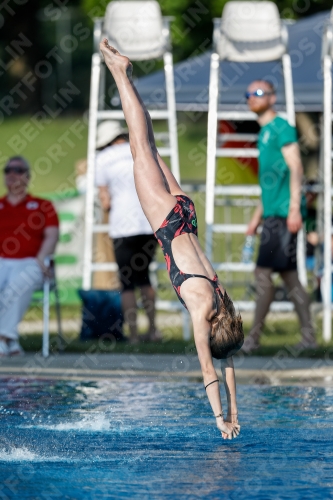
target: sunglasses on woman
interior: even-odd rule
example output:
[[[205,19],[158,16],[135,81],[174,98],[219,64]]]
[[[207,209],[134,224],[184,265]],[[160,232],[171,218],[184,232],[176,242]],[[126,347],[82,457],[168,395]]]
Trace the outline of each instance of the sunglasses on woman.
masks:
[[[13,167],[9,166],[4,168],[4,173],[7,174],[13,173],[15,174],[22,175],[28,171],[26,168],[17,166],[18,167],[11,166]]]
[[[245,95],[246,99],[248,99],[252,96],[258,97],[262,97],[267,95],[271,95],[275,92],[269,91],[263,91],[262,89],[258,89],[253,92],[246,92]]]

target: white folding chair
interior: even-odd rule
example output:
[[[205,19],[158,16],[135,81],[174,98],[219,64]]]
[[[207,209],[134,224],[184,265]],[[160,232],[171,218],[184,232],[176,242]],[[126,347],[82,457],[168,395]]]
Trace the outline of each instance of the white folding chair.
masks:
[[[114,1],[108,4],[105,15],[103,31],[105,35],[109,40],[109,44],[115,47],[120,53],[124,54],[132,60],[139,61],[160,58],[169,48],[169,40],[164,31],[163,20],[158,2],[154,1]]]
[[[225,4],[221,19],[215,21],[215,38],[216,49],[221,60],[237,61],[242,62],[261,62],[281,59],[286,52],[286,33],[281,21],[277,7],[274,2],[264,1],[230,1]]]

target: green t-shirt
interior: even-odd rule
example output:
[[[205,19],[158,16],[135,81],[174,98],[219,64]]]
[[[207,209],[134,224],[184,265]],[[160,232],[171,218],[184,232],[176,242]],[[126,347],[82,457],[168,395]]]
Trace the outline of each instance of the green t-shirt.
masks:
[[[297,137],[296,128],[291,126],[288,121],[278,116],[276,116],[273,120],[261,128],[258,139],[259,159],[259,181],[262,191],[263,219],[271,216],[288,217],[290,201],[290,171],[284,159],[281,149],[288,144],[297,142]]]

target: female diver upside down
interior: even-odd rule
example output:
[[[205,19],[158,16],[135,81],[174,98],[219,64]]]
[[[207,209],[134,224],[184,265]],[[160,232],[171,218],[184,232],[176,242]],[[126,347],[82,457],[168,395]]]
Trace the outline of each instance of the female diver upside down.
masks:
[[[112,74],[119,91],[125,118],[129,131],[130,146],[134,162],[134,176],[137,193],[144,212],[163,251],[172,284],[180,301],[188,310],[193,323],[194,338],[207,395],[216,419],[216,424],[224,439],[231,439],[238,436],[240,429],[238,422],[235,376],[232,355],[241,347],[244,340],[241,317],[236,314],[232,301],[220,284],[211,264],[201,249],[197,236],[197,220],[193,202],[182,190],[169,169],[158,153],[155,143],[150,115],[144,105],[131,79],[132,66],[128,58],[123,56],[104,39],[99,45],[107,66]],[[222,370],[228,403],[228,412],[225,419],[223,414],[217,376],[212,358],[222,359]]]

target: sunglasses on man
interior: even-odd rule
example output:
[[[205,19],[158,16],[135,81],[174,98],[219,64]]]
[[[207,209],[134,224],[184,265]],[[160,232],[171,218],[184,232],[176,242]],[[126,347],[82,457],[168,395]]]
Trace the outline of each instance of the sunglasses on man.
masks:
[[[23,174],[28,172],[28,169],[24,167],[16,166],[8,166],[4,168],[4,172],[6,175],[12,173],[20,175],[24,175]]]
[[[270,91],[263,91],[262,89],[258,89],[252,92],[246,92],[245,94],[245,98],[248,99],[252,96],[257,97],[263,97],[265,96],[274,94],[274,92]]]

